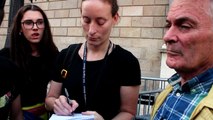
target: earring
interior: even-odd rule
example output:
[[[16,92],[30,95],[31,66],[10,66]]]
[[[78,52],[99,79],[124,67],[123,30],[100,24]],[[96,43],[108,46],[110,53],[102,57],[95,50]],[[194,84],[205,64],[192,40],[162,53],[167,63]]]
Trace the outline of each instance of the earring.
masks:
[[[19,33],[20,37],[22,33],[20,31]]]

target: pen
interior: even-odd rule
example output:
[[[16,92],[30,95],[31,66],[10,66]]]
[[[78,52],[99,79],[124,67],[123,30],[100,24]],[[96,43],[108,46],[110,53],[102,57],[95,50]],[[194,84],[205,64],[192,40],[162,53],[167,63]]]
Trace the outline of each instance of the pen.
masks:
[[[65,92],[65,95],[67,99],[68,104],[71,104],[71,99],[69,98],[69,94],[66,88],[64,88]],[[71,112],[71,115],[73,115],[73,112]]]

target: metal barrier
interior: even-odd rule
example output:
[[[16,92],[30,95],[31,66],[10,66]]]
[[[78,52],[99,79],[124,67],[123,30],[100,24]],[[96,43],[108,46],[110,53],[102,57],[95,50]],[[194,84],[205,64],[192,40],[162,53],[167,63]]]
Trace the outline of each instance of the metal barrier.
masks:
[[[136,116],[134,120],[149,120],[150,118],[150,117],[152,106],[154,103],[157,95],[166,87],[167,83],[167,78],[162,78],[146,77],[141,77],[141,87],[138,99],[137,111]]]
[[[141,91],[147,91],[159,89],[164,89],[167,84],[167,79],[169,78],[162,78],[148,77],[141,77]]]

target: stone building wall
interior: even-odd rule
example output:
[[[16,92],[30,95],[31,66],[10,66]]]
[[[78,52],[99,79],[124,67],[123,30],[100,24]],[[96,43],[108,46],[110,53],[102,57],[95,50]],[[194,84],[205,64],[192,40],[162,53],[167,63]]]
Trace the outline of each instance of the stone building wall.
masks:
[[[118,0],[119,6],[119,13],[121,18],[120,21],[114,28],[111,35],[111,41],[122,46],[132,52],[138,59],[140,63],[141,71],[143,76],[160,77],[161,52],[160,51],[163,44],[162,38],[164,33],[165,18],[168,8],[169,4],[169,0]],[[55,43],[60,50],[64,48],[73,43],[84,42],[83,32],[81,27],[80,18],[80,10],[81,0],[34,0],[34,3],[42,8],[48,16],[54,38]],[[9,4],[9,0],[7,0],[5,8],[6,14],[4,20],[0,29],[0,48],[4,47],[4,43],[6,38],[8,22]],[[25,0],[25,4],[29,4],[29,0]]]

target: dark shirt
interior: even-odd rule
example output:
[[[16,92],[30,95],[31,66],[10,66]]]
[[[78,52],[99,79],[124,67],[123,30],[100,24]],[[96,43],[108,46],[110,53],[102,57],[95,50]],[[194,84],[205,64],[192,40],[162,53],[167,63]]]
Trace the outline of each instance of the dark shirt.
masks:
[[[46,91],[48,82],[52,79],[51,78],[50,74],[52,69],[51,67],[53,66],[52,64],[54,60],[54,59],[51,61],[45,62],[44,58],[40,57],[38,57],[30,56],[28,66],[29,64],[29,68],[27,72],[24,72],[20,67],[21,72],[25,75],[25,79],[20,80],[19,83],[21,86],[20,92],[21,94],[21,99],[22,107],[27,107],[35,105],[39,103],[44,103],[46,95]],[[0,55],[3,56],[10,58],[10,50],[7,48],[3,48],[5,49],[0,50]]]
[[[61,78],[61,71],[63,67],[62,64],[66,55],[67,49],[62,50],[60,54],[56,63],[57,67],[55,70],[55,76],[53,80],[57,82],[62,82],[64,87],[66,87],[70,95],[70,99],[74,99],[80,104],[76,111],[77,112],[81,112],[87,110],[97,111],[100,114],[107,120],[110,120],[117,115],[120,111],[121,102],[120,93],[120,86],[133,86],[140,85],[140,68],[138,60],[129,52],[120,47],[121,46],[116,45],[114,49],[108,56],[101,60],[93,61],[86,61],[86,92],[87,96],[86,105],[85,104],[83,95],[82,78],[82,65],[83,61],[78,54],[78,52],[74,53],[74,56],[68,69],[68,78],[65,80]],[[80,44],[79,46],[78,51],[80,47]],[[69,51],[72,52],[74,51]]]
[[[15,66],[12,62],[5,58],[1,56],[0,59],[0,119],[3,120],[7,120],[8,115],[10,110],[11,105],[14,99],[18,96],[19,92],[18,83],[19,82],[16,82],[21,80],[21,75],[16,65]]]

